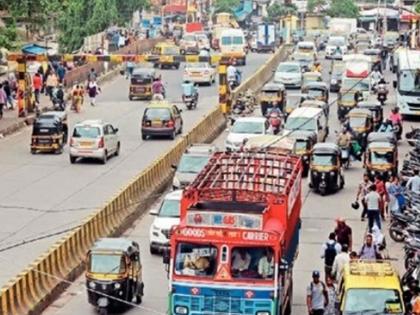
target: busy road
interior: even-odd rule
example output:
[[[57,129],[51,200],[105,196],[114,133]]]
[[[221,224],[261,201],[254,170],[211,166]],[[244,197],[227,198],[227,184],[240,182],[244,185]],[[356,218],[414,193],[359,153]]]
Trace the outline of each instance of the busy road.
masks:
[[[307,287],[311,280],[312,271],[319,270],[323,274],[324,261],[320,258],[322,244],[328,240],[328,234],[334,230],[337,218],[342,217],[353,230],[353,250],[358,252],[362,246],[367,224],[360,220],[361,212],[352,209],[351,204],[355,199],[358,186],[361,181],[364,170],[361,162],[355,161],[345,173],[345,184],[344,189],[327,196],[322,196],[309,191],[307,178],[302,181],[303,193],[302,224],[300,238],[299,255],[293,271],[294,290],[292,314],[299,315],[307,313],[306,298]],[[149,242],[148,232],[153,218],[146,214],[137,221],[132,229],[123,235],[140,243],[145,287],[145,295],[141,305],[129,310],[124,314],[166,314],[167,308],[167,276],[161,257],[150,255],[148,250]],[[43,313],[47,315],[95,314],[97,310],[87,303],[85,282],[83,275],[54,303]],[[335,131],[340,131],[341,127],[336,114],[336,94],[332,92],[330,96],[331,108],[329,118],[330,131],[327,142],[335,142],[337,136]],[[402,247],[389,239],[387,232],[388,218],[384,225],[383,230],[387,237],[388,251],[391,258],[396,259],[392,262],[403,273],[401,261],[402,255],[401,251]],[[391,89],[387,104],[384,108],[384,114],[386,118],[395,102],[395,94]],[[329,82],[330,61],[322,60],[324,82]],[[399,158],[401,161],[408,150],[408,143],[404,140],[399,143]],[[288,102],[294,102],[298,98],[299,90],[288,90]],[[223,148],[227,132],[225,132],[214,142],[219,148]],[[392,75],[388,72],[386,76],[387,82],[392,82]],[[403,124],[406,131],[412,123],[407,121]],[[258,109],[254,115],[260,115]],[[158,205],[158,200],[154,207]]]
[[[80,114],[69,113],[70,131],[74,124],[86,119],[103,119],[118,127],[121,144],[121,153],[119,157],[110,159],[108,165],[101,165],[96,161],[86,161],[71,165],[69,161],[68,146],[62,155],[44,154],[30,155],[31,128],[27,127],[18,133],[4,139],[0,140],[0,248],[12,247],[0,254],[0,283],[3,284],[18,273],[62,236],[56,233],[78,225],[82,219],[101,206],[125,184],[167,150],[174,142],[164,139],[142,141],[140,133],[140,121],[146,102],[128,101],[128,80],[121,76],[102,86],[102,93],[98,96],[97,105],[91,108],[87,100]],[[179,70],[160,70],[169,100],[180,103],[179,107],[183,109],[184,133],[188,132],[194,124],[218,103],[217,84],[210,87],[204,86],[199,88],[200,95],[198,108],[192,111],[187,111],[182,104],[181,77],[184,70],[182,66]],[[254,73],[265,61],[268,54],[249,54],[247,65],[241,68],[244,78]],[[18,243],[40,237],[49,235],[44,239],[22,246],[13,246]],[[161,294],[157,285],[154,292]]]

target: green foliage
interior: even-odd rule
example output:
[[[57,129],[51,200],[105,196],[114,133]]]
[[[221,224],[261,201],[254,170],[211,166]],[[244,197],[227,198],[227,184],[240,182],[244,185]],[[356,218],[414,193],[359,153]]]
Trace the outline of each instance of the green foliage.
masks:
[[[216,13],[226,12],[229,13],[233,13],[234,9],[239,6],[240,2],[240,0],[215,0],[214,4],[215,12]]]
[[[118,15],[118,21],[120,25],[126,25],[130,20],[133,12],[140,10],[144,8],[150,8],[150,2],[147,0],[117,0],[116,3],[116,7]]]
[[[420,14],[420,0],[417,0],[414,5],[414,8],[415,12]]]
[[[272,22],[278,22],[280,18],[280,17],[285,16],[289,14],[296,14],[297,10],[297,7],[293,4],[289,4],[283,5],[285,4],[274,3],[267,8],[268,20]]]
[[[10,25],[6,25],[6,27],[2,28],[0,28],[0,47],[3,47],[9,50],[13,50],[16,49],[16,45],[17,35],[15,24],[13,21]]]
[[[357,18],[359,15],[359,9],[358,7],[353,0],[333,0],[331,4],[329,11],[328,9],[328,14],[332,17],[354,18]]]
[[[324,0],[308,0],[307,3],[307,11],[311,13],[317,12],[321,12],[323,7],[326,3],[326,1]]]

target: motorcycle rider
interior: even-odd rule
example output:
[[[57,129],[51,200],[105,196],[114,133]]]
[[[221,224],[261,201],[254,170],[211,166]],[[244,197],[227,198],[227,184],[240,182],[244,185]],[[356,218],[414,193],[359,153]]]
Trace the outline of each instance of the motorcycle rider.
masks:
[[[230,62],[229,66],[227,68],[227,78],[228,82],[232,82],[234,83],[233,86],[235,87],[239,85],[241,80],[240,76],[240,72],[238,71],[234,65],[236,63],[235,59],[232,59]]]
[[[60,83],[56,89],[54,89],[53,94],[53,104],[55,107],[57,104],[60,110],[65,110],[65,102],[64,100],[65,94],[63,90],[63,85]]]
[[[197,105],[198,101],[198,89],[191,81],[187,80],[182,84],[182,87],[183,93],[182,98],[185,103],[187,97],[191,97],[193,98],[196,105]]]
[[[343,128],[339,134],[337,140],[337,145],[341,148],[343,148],[347,150],[350,158],[351,154],[352,156],[351,147],[352,135],[348,129],[349,128],[344,127]]]
[[[386,86],[386,82],[383,76],[379,81],[377,85],[377,100],[381,102],[382,97],[383,99],[382,103],[383,102],[384,104],[387,98],[388,91]]]
[[[384,121],[381,125],[378,130],[378,132],[393,132],[392,120],[388,119]]]
[[[371,75],[371,78],[372,82],[371,83],[372,85],[372,89],[375,93],[377,89],[377,86],[380,81],[383,77],[382,73],[379,70],[376,66]]]
[[[280,109],[276,106],[274,106],[267,111],[267,115],[270,126],[269,127],[269,133],[274,134],[278,134],[281,128],[282,124],[283,114]]]
[[[158,94],[162,95],[163,99],[165,96],[165,89],[162,81],[160,76],[158,76],[158,77],[154,79],[154,81],[152,85],[152,94],[154,95]]]

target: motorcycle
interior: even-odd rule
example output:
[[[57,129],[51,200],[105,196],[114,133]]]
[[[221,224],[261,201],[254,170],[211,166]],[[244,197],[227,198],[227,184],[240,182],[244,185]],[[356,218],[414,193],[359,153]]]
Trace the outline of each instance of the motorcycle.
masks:
[[[415,128],[411,126],[411,131],[407,132],[405,135],[406,138],[410,146],[415,146],[416,142],[420,141],[420,128]]]
[[[66,103],[65,100],[54,97],[52,101],[53,105],[53,110],[56,111],[65,111],[66,107]]]
[[[269,115],[268,119],[270,127],[270,129],[274,135],[277,135],[279,133],[281,126],[281,117],[279,113],[275,111],[272,111]]]
[[[183,101],[185,105],[188,110],[191,110],[196,108],[198,103],[198,96],[196,95],[183,95]]]
[[[409,224],[415,220],[415,217],[409,215],[398,213],[391,213],[391,223],[389,229],[389,234],[392,239],[396,242],[402,242],[406,239],[406,234],[404,233],[405,229],[409,226]]]
[[[385,84],[383,83],[379,83],[377,86],[376,90],[377,94],[377,99],[381,104],[383,106],[387,100],[388,89],[387,89]]]

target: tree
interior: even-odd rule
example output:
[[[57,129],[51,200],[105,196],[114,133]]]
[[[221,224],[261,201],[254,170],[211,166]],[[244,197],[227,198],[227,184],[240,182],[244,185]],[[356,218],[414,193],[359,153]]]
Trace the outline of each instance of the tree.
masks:
[[[415,2],[414,9],[415,12],[420,14],[420,0],[418,0]]]
[[[144,8],[150,8],[150,2],[147,0],[117,0],[116,3],[116,7],[118,15],[118,20],[119,24],[123,25],[130,21],[133,13]]]
[[[268,20],[272,22],[277,21],[278,21],[280,17],[290,14],[295,14],[297,11],[297,7],[293,4],[285,4],[274,3],[267,8]]]
[[[88,36],[89,35],[95,34],[104,30],[108,27],[116,22],[118,17],[117,9],[115,0],[94,0],[94,5],[92,9],[92,13],[86,24],[87,32]]]
[[[12,22],[6,25],[6,27],[1,27],[0,30],[0,47],[3,47],[9,50],[13,50],[16,49],[16,44],[17,36],[16,27],[14,21],[12,21]]]
[[[236,7],[237,8],[240,4],[240,0],[215,0],[214,4],[215,12],[216,13],[225,12],[229,13],[233,13]]]
[[[328,11],[328,14],[332,17],[354,18],[357,18],[359,15],[359,9],[358,7],[353,0],[333,0]]]
[[[321,12],[322,11],[324,6],[325,6],[326,2],[325,0],[308,0],[307,3],[307,11],[311,13],[317,12]]]

